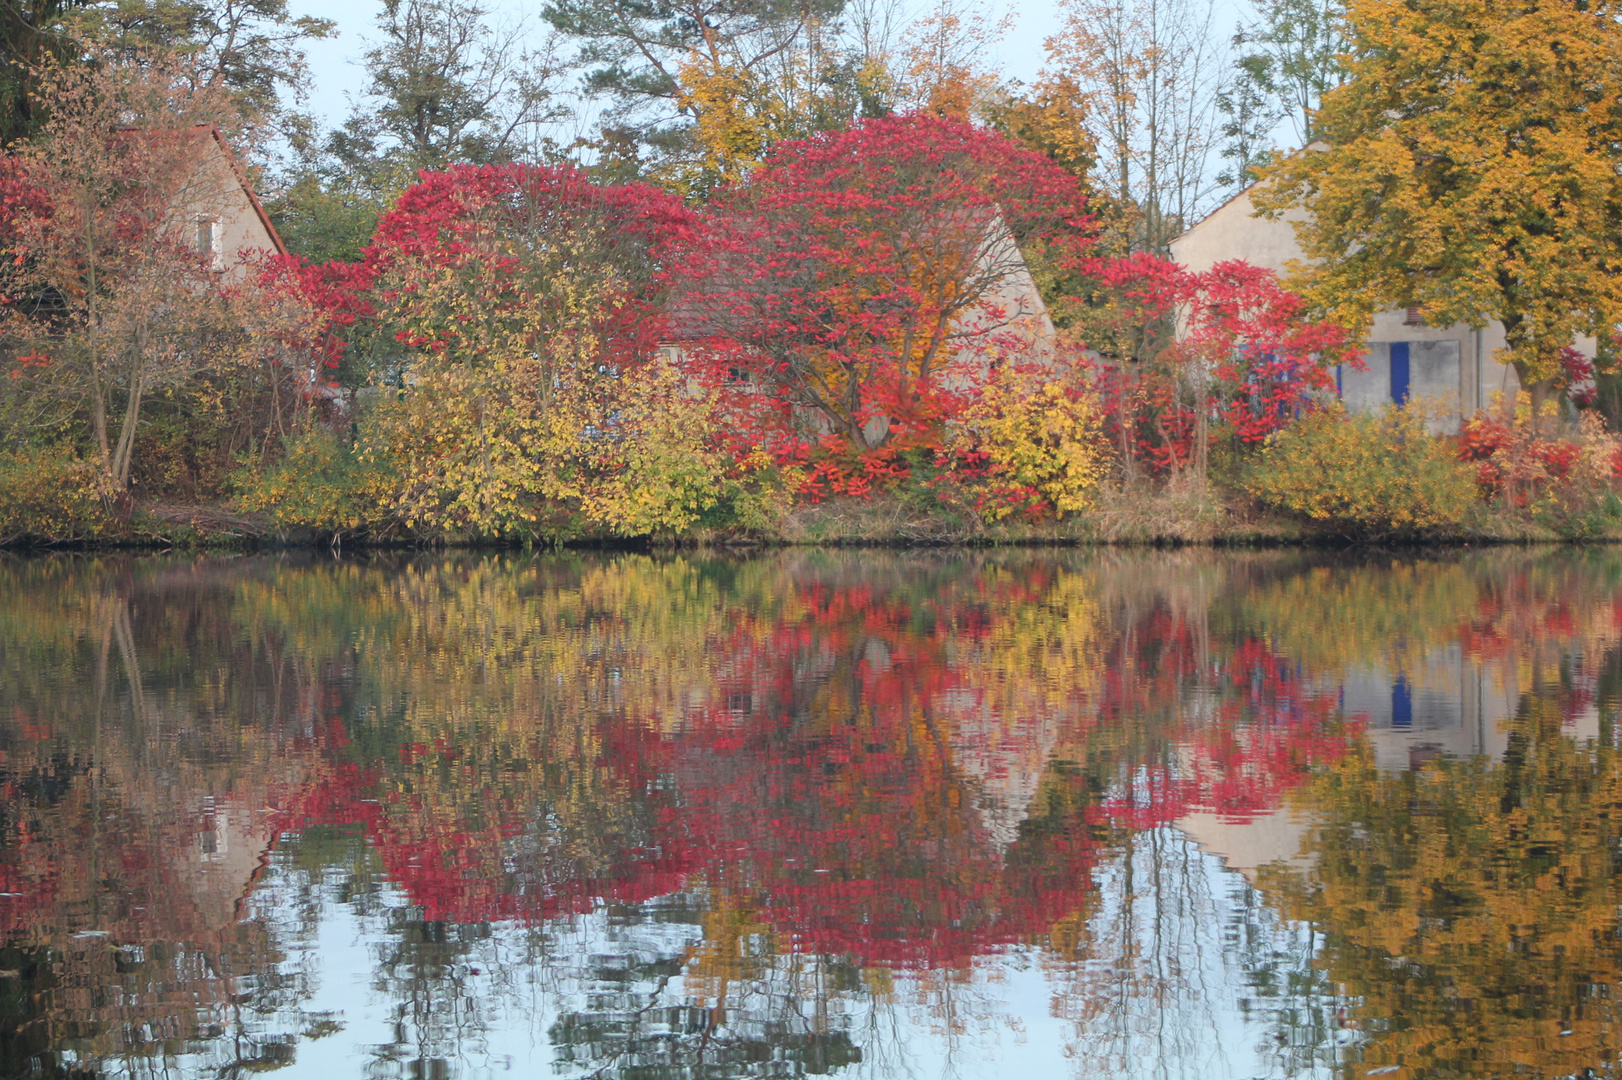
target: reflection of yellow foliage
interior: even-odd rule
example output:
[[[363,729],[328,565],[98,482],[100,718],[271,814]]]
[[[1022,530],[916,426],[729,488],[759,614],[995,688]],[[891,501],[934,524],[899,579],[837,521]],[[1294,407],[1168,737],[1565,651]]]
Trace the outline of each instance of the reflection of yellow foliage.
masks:
[[[1238,593],[1237,616],[1279,650],[1322,676],[1360,665],[1380,665],[1397,672],[1412,672],[1416,661],[1435,649],[1462,642],[1466,654],[1484,650],[1511,655],[1524,665],[1577,636],[1588,643],[1585,652],[1594,655],[1618,638],[1609,604],[1575,602],[1582,596],[1600,597],[1622,585],[1622,578],[1611,564],[1574,561],[1557,553],[1530,559],[1522,552],[1485,552],[1462,558],[1442,557],[1418,559],[1373,558],[1349,565],[1345,559],[1260,581]],[[1530,676],[1523,670],[1519,686]]]
[[[1601,991],[1622,979],[1614,854],[1622,840],[1622,754],[1563,737],[1561,717],[1578,706],[1554,682],[1596,677],[1614,644],[1622,562],[1612,551],[1516,553],[1313,567],[1314,558],[1279,553],[890,554],[795,551],[768,558],[468,555],[347,562],[23,560],[0,564],[0,697],[14,709],[1,746],[13,764],[95,751],[102,812],[119,805],[155,821],[188,794],[236,786],[244,806],[277,805],[254,785],[292,783],[338,759],[376,765],[392,824],[437,851],[468,835],[470,858],[560,859],[572,874],[606,880],[648,825],[645,782],[614,769],[619,733],[678,744],[687,725],[738,692],[813,738],[902,750],[919,805],[886,821],[895,792],[855,769],[817,781],[839,813],[888,829],[971,884],[995,867],[958,856],[983,850],[965,747],[988,731],[1026,738],[1049,722],[1057,741],[1001,866],[1023,872],[1051,866],[1049,839],[1078,824],[1102,784],[1122,783],[1132,765],[1165,760],[1222,698],[1223,642],[1259,640],[1316,676],[1486,637],[1535,691],[1513,723],[1504,760],[1435,762],[1416,774],[1381,773],[1359,748],[1311,781],[1296,807],[1317,820],[1314,867],[1263,871],[1267,897],[1323,932],[1322,965],[1372,1032],[1363,1069],[1399,1064],[1419,1076],[1574,1073],[1615,1042]],[[1138,937],[1098,918],[1095,894],[1079,888],[1031,936],[1057,986],[1060,1014],[1102,1024],[1121,1006],[1111,989],[1182,994],[1176,982],[1148,983]],[[792,965],[747,874],[709,884],[703,941],[689,957],[689,987],[706,1002],[735,1008],[742,982]],[[150,782],[151,727],[104,723],[125,640],[174,750],[156,788]],[[1106,663],[1123,676],[1113,723],[1088,725]],[[909,984],[951,1005],[973,971],[967,965]],[[288,750],[335,716],[345,720],[347,744]],[[64,911],[84,911],[97,881],[85,875],[64,886]],[[877,878],[894,866],[882,844],[848,865]],[[862,968],[859,985],[881,999],[896,991],[889,971]],[[98,822],[81,790],[51,813]],[[26,724],[57,729],[32,751],[18,733]],[[74,850],[80,834],[60,828],[52,851]],[[931,688],[894,665],[944,677]],[[1081,861],[1059,889],[1082,884]]]
[[[779,946],[771,927],[750,907],[738,905],[735,897],[717,894],[702,917],[703,938],[690,952],[686,973],[686,988],[701,1006],[712,1002],[722,1009],[727,1005],[729,985],[757,977],[765,964],[779,952]]]
[[[1383,773],[1366,750],[1346,756],[1307,789],[1301,802],[1323,821],[1307,848],[1317,858],[1312,870],[1264,869],[1262,885],[1292,918],[1312,921],[1326,936],[1319,962],[1356,1006],[1357,1019],[1373,1033],[1358,1068],[1364,1074],[1398,1065],[1411,1077],[1470,1075],[1573,1075],[1613,1058],[1615,1016],[1603,990],[1622,982],[1622,951],[1616,934],[1622,887],[1614,866],[1622,835],[1622,756],[1608,746],[1582,746],[1561,733],[1561,694],[1550,691],[1524,699],[1503,760],[1440,760],[1417,772]]]

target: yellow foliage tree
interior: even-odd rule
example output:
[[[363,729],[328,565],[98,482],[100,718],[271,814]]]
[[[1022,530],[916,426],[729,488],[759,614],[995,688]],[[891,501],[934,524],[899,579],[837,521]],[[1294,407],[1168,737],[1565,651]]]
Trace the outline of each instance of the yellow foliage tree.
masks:
[[[939,0],[932,11],[914,23],[902,40],[896,82],[910,105],[946,117],[964,120],[976,118],[989,102],[999,80],[992,57],[998,44],[1014,23],[1011,14],[993,24],[975,4],[956,0]]]
[[[1622,317],[1622,283],[1617,253],[1622,247],[1622,181],[1615,151],[1622,128],[1622,8],[1612,0],[1354,0],[1347,8],[1353,38],[1350,81],[1326,94],[1316,125],[1328,148],[1295,154],[1269,170],[1256,205],[1273,216],[1300,207],[1310,212],[1295,228],[1312,265],[1301,273],[1308,296],[1342,325],[1361,330],[1379,307],[1420,305],[1432,324],[1503,322],[1508,340],[1502,356],[1538,398],[1560,373],[1559,352],[1581,334],[1609,335]]]
[[[677,161],[672,180],[685,193],[736,183],[761,160],[770,144],[782,135],[787,113],[782,100],[750,70],[724,62],[718,65],[709,63],[697,52],[680,66],[681,105],[694,115],[692,135],[698,155],[697,162]]]
[[[713,428],[714,391],[689,382],[667,360],[638,356],[639,345],[612,341],[603,313],[619,311],[626,291],[625,254],[614,252],[607,224],[551,220],[540,243],[524,214],[510,219],[503,205],[459,236],[459,255],[402,256],[391,269],[383,320],[408,347],[400,388],[388,391],[364,430],[371,460],[388,463],[400,480],[394,509],[413,527],[465,535],[537,538],[590,530],[630,536],[683,531],[717,502],[726,461],[704,438]]]
[[[717,188],[738,183],[759,164],[774,143],[843,127],[857,116],[885,112],[898,101],[899,77],[881,52],[855,50],[838,40],[837,29],[816,18],[807,18],[795,39],[763,55],[753,56],[735,41],[708,34],[675,68],[673,83],[677,106],[692,120],[678,151],[670,154],[654,172],[666,186],[688,198],[701,198]]]

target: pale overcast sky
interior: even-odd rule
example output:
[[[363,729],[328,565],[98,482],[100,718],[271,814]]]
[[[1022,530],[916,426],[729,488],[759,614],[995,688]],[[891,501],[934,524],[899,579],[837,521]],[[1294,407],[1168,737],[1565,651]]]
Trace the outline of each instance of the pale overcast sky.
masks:
[[[374,19],[381,6],[378,0],[292,0],[290,7],[298,14],[312,14],[336,20],[339,32],[335,39],[311,43],[309,53],[314,85],[309,108],[330,125],[337,126],[349,112],[348,96],[359,94],[365,82],[358,60],[374,27]],[[1009,77],[1030,83],[1043,61],[1043,41],[1059,27],[1055,4],[992,0],[985,5],[994,18],[1012,12],[1016,23],[1001,45],[1003,70]],[[1239,21],[1244,0],[1217,0],[1212,33],[1226,40]],[[534,0],[493,0],[496,12],[539,20],[540,4]]]

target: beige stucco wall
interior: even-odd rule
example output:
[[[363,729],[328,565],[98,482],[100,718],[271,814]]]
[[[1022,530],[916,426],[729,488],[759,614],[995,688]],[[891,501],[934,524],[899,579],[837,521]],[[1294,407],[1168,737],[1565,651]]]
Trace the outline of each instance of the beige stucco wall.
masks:
[[[951,353],[951,363],[961,367],[967,380],[978,385],[996,362],[1007,360],[1052,364],[1057,351],[1057,335],[1049,313],[1020,250],[1004,224],[998,222],[993,238],[978,259],[980,273],[998,273],[998,281],[978,302],[955,316],[949,331],[955,340]]]
[[[1284,275],[1292,262],[1305,258],[1295,235],[1294,222],[1306,220],[1304,211],[1292,211],[1277,220],[1256,217],[1250,187],[1236,196],[1170,243],[1173,260],[1195,272],[1207,271],[1220,262],[1239,259]]]

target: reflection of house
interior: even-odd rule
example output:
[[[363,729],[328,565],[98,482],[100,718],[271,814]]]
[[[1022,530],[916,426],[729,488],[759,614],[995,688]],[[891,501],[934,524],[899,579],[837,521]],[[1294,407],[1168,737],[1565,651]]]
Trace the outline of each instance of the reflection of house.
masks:
[[[243,917],[242,907],[255,887],[281,831],[278,812],[262,805],[265,800],[263,792],[255,792],[258,798],[236,794],[222,798],[202,797],[196,809],[199,827],[195,845],[172,848],[169,857],[180,864],[176,868],[203,927],[226,928]]]
[[[1520,388],[1514,370],[1493,360],[1494,352],[1505,345],[1504,325],[1494,320],[1478,332],[1463,324],[1437,328],[1426,325],[1419,309],[1391,309],[1376,313],[1366,339],[1366,371],[1360,372],[1344,365],[1337,369],[1338,392],[1350,409],[1370,409],[1387,402],[1421,397],[1439,402],[1444,408],[1438,427],[1455,432],[1462,417],[1490,405],[1494,393],[1512,394]],[[1284,274],[1292,261],[1304,261],[1304,254],[1296,239],[1293,222],[1303,221],[1304,212],[1297,211],[1274,220],[1256,217],[1250,188],[1236,196],[1170,243],[1172,258],[1192,271],[1204,271],[1223,261],[1240,260]],[[1578,341],[1578,348],[1592,355],[1593,341]]]
[[[1302,862],[1301,849],[1312,823],[1307,817],[1284,809],[1237,818],[1205,811],[1191,812],[1174,822],[1175,826],[1205,851],[1222,859],[1227,868],[1240,873],[1254,885],[1259,867],[1281,861],[1293,863]]]
[[[1390,770],[1417,768],[1438,755],[1465,757],[1476,755],[1501,756],[1507,744],[1507,724],[1519,701],[1513,666],[1488,666],[1467,659],[1457,644],[1431,652],[1400,673],[1375,664],[1348,672],[1341,682],[1340,695],[1344,715],[1363,720],[1379,768]]]
[[[1017,840],[1019,826],[1029,813],[1065,719],[1054,710],[1033,709],[1029,718],[1001,715],[972,691],[958,689],[940,693],[931,704],[947,731],[953,762],[974,785],[975,809],[990,839],[1002,854]]]
[[[1521,692],[1514,662],[1492,663],[1467,655],[1457,643],[1433,650],[1400,671],[1377,664],[1356,667],[1325,688],[1339,694],[1341,716],[1363,726],[1377,768],[1390,772],[1416,770],[1437,757],[1502,759],[1509,745],[1510,726],[1520,702]],[[1297,862],[1312,822],[1286,809],[1240,819],[1203,812],[1189,813],[1174,824],[1203,848],[1254,881],[1256,868],[1278,861]],[[1599,712],[1592,704],[1565,727],[1565,734],[1580,743],[1599,739]]]

